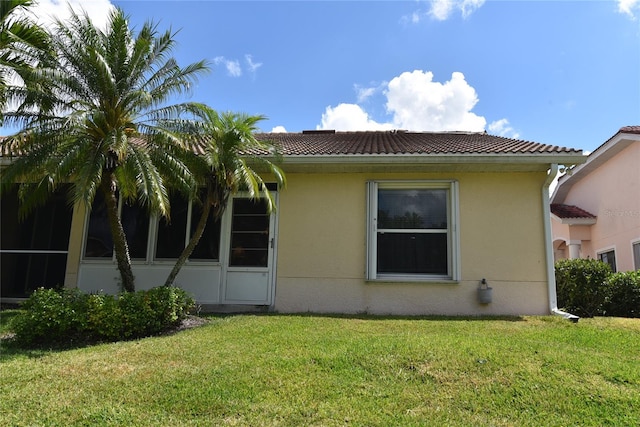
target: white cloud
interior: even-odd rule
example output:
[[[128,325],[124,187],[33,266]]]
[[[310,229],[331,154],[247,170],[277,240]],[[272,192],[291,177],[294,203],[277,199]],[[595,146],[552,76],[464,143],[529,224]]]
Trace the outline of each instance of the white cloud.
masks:
[[[214,64],[223,66],[226,70],[228,75],[232,77],[241,77],[243,74],[243,68],[239,60],[235,59],[229,59],[223,56],[218,56],[213,59]],[[250,74],[255,74],[259,68],[263,65],[261,62],[254,62],[253,58],[251,54],[245,54],[244,59],[246,63],[246,69]]]
[[[496,135],[511,138],[518,139],[520,135],[515,129],[511,127],[509,121],[504,118],[493,122],[488,125],[488,129],[490,133]]]
[[[484,4],[485,0],[465,0],[457,2],[457,7],[461,10],[462,15],[465,19],[478,9]]]
[[[39,0],[33,2],[29,8],[25,10],[20,9],[17,14],[18,16],[27,14],[28,18],[42,26],[50,29],[54,28],[56,20],[64,21],[68,19],[71,14],[70,8],[77,14],[82,16],[86,13],[97,28],[105,29],[110,15],[116,8],[109,0]],[[11,85],[20,85],[23,83],[19,76],[15,73],[9,73],[8,78]],[[16,106],[10,106],[11,109]]]
[[[81,15],[86,12],[94,24],[99,28],[105,29],[110,14],[116,7],[108,0],[69,0],[65,1],[57,0],[38,0],[31,9],[33,15],[37,17],[37,21],[42,25],[51,27],[56,19],[64,20],[70,16],[69,6],[75,11],[75,13]]]
[[[451,15],[454,5],[453,0],[432,0],[431,3],[431,7],[429,13],[431,16],[438,20],[446,20]]]
[[[386,130],[394,128],[391,124],[382,124],[370,119],[368,114],[359,106],[355,104],[342,103],[335,107],[327,106],[324,114],[322,114],[321,125],[317,126],[317,129],[332,129],[346,131],[377,130]]]
[[[433,19],[440,21],[444,21],[450,18],[454,13],[459,12],[464,19],[468,18],[471,14],[481,7],[485,2],[485,0],[429,0],[429,8],[427,12],[421,11],[414,11],[410,17],[404,19],[415,24],[421,21],[425,17],[430,17]]]
[[[271,133],[287,133],[287,131],[285,127],[280,125],[272,128]]]
[[[254,74],[257,70],[259,68],[263,65],[262,63],[258,63],[254,62],[253,61],[252,55],[248,54],[245,54],[245,59],[250,72]]]
[[[229,76],[234,77],[240,77],[242,74],[242,70],[239,61],[227,59],[223,56],[218,56],[213,59],[215,65],[223,65],[226,69]]]
[[[478,101],[475,89],[467,83],[463,74],[459,72],[452,73],[451,80],[443,83],[433,81],[433,73],[416,70],[410,73],[406,72],[390,81],[386,92],[387,100],[387,110],[393,114],[393,123],[399,128],[413,130],[423,130],[442,131],[449,130],[482,131],[486,124],[485,118],[470,112]]]
[[[365,87],[358,84],[354,84],[354,89],[356,93],[356,98],[358,103],[364,102],[368,100],[375,95],[384,91],[388,83],[389,82],[383,82],[383,83],[368,87]]]
[[[372,118],[362,106],[357,104],[342,103],[334,107],[328,106],[322,115],[321,124],[316,127],[320,129],[332,129],[346,131],[369,130],[405,129],[413,131],[467,131],[480,132],[485,129],[486,119],[473,113],[472,110],[478,101],[475,89],[469,85],[462,73],[453,72],[450,80],[443,83],[433,81],[433,73],[416,70],[412,72],[405,72],[386,83],[383,93],[386,98],[386,108],[391,120],[379,122]],[[495,127],[500,131],[515,134],[514,130],[508,125],[508,120],[504,119]]]
[[[365,101],[376,93],[376,88],[370,87],[366,88],[358,85],[354,85],[354,87],[356,91],[357,101],[359,102],[363,102]]]
[[[633,19],[635,19],[634,10],[637,11],[640,9],[640,0],[617,0],[618,6],[618,12],[626,14]]]

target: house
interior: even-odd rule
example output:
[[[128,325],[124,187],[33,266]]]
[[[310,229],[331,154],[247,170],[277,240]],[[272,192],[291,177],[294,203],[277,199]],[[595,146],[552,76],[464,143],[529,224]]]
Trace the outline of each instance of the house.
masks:
[[[272,186],[278,210],[269,214],[264,203],[253,203],[241,194],[232,199],[220,223],[207,226],[207,236],[177,277],[176,284],[191,292],[199,303],[212,309],[262,308],[282,312],[362,313],[412,315],[433,314],[448,315],[547,314],[556,309],[548,188],[560,165],[571,166],[585,162],[580,150],[494,136],[484,133],[447,132],[441,133],[397,131],[365,132],[306,131],[299,133],[258,134],[257,138],[275,141],[282,149],[282,164],[288,183],[285,190]],[[55,272],[66,287],[78,287],[87,292],[118,292],[118,276],[99,200],[89,215],[80,204],[68,210],[60,194],[26,225],[15,220],[16,202],[2,202],[3,297],[19,296]],[[199,209],[187,201],[176,199],[172,201],[172,224],[149,217],[135,206],[122,206],[122,218],[130,243],[137,289],[162,285]],[[491,289],[478,297],[483,278]],[[29,232],[21,239],[13,237],[26,226]]]
[[[624,127],[590,154],[585,163],[574,167],[561,177],[551,199],[552,227],[555,259],[576,258],[586,258],[599,259],[610,264],[613,271],[640,270],[640,126]]]

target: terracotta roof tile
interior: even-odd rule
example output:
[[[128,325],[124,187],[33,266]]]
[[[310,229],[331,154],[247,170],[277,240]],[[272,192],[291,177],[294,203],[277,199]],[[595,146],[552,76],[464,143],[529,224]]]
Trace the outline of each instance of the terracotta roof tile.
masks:
[[[452,132],[369,131],[353,132],[318,131],[306,131],[299,133],[256,133],[256,139],[274,142],[285,156],[389,155],[396,154],[430,155],[499,154],[511,155],[524,154],[581,154],[581,150],[491,135],[484,133]],[[6,152],[1,152],[0,156],[9,156],[11,148],[5,145]],[[264,151],[256,151],[249,154],[261,155],[270,154]]]
[[[300,133],[262,133],[255,136],[260,140],[269,140],[279,145],[284,155],[363,155],[390,154],[516,154],[557,153],[580,154],[581,150],[495,136],[483,133],[447,132],[433,132],[381,131],[358,132],[307,131]]]
[[[565,218],[563,219],[572,218],[586,218],[590,219],[592,218],[596,218],[596,216],[578,207],[573,205],[557,204],[551,204],[550,207],[552,213],[560,218]]]
[[[620,129],[619,132],[625,133],[640,134],[640,126],[625,126]]]

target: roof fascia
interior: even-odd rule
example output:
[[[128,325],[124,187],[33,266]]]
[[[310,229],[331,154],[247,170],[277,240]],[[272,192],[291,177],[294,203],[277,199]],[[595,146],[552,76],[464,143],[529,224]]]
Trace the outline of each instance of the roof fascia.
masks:
[[[553,155],[473,155],[343,155],[327,155],[323,156],[313,155],[285,155],[278,159],[277,163],[288,173],[302,172],[309,173],[331,173],[335,172],[344,173],[375,172],[385,173],[418,172],[479,172],[546,172],[553,163],[573,164],[584,161],[585,156],[573,154],[562,153]]]
[[[607,161],[622,151],[633,143],[640,141],[640,134],[617,132],[614,136],[597,148],[592,153],[587,156],[586,160],[583,164],[575,166],[559,179],[558,184],[551,198],[551,203],[563,203],[565,200],[570,190],[575,184],[595,170]]]
[[[562,224],[573,225],[591,225],[596,224],[597,220],[597,218],[563,218],[551,213],[551,216]]]
[[[504,154],[500,155],[492,154],[427,154],[423,155],[407,154],[370,154],[360,155],[356,154],[342,155],[283,155],[281,159],[284,164],[384,164],[405,163],[428,164],[529,164],[545,164],[556,163],[566,165],[577,165],[586,162],[586,156],[579,154],[560,153],[556,154],[535,154],[513,155]]]

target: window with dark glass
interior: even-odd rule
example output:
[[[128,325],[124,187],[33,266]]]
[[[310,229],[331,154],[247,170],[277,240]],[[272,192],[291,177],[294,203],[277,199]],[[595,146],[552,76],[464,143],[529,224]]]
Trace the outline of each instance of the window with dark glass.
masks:
[[[414,189],[410,190],[394,189],[380,189],[378,193],[377,258],[377,273],[412,274],[431,274],[446,275],[448,271],[448,230],[447,207],[447,189]]]
[[[100,193],[96,193],[89,216],[84,254],[84,258],[111,259],[113,255],[113,241],[108,221],[104,196]],[[126,202],[121,205],[121,221],[126,237],[131,259],[135,260],[146,259],[149,225],[149,215],[147,210],[133,202]]]
[[[18,197],[18,186],[16,185],[3,193],[0,203],[0,270],[1,298],[25,298],[38,287],[56,288],[64,285],[70,231],[72,216],[72,210],[65,196],[68,187],[64,186],[49,197],[45,204],[36,208],[24,218],[20,219],[18,213],[20,205]]]
[[[615,252],[614,250],[610,250],[610,251],[603,252],[598,254],[598,256],[599,260],[604,262],[610,265],[612,271],[615,272],[617,271],[616,266]]]
[[[188,201],[183,197],[179,195],[173,195],[169,198],[171,209],[170,218],[161,218],[158,222],[155,256],[156,259],[177,259],[185,248],[188,208]]]
[[[201,216],[203,207],[198,203],[192,203],[190,221],[188,221],[189,213],[189,201],[179,195],[172,195],[170,199],[171,212],[170,220],[160,219],[158,224],[155,255],[155,259],[175,259],[179,257],[188,241],[195,231]],[[189,258],[191,260],[215,261],[219,260],[220,222],[213,219],[213,212],[210,211],[203,235]],[[187,226],[190,230],[187,237]]]
[[[454,245],[456,240],[453,234],[452,196],[451,183],[393,182],[370,183],[369,202],[369,260],[368,279],[401,278],[454,278]]]
[[[230,255],[229,266],[258,267],[267,267],[268,263],[270,214],[269,215],[267,203],[264,199],[253,200],[246,198],[234,198],[232,204],[232,217],[231,236]]]
[[[219,220],[217,221],[214,220],[213,210],[210,210],[205,228],[202,236],[191,255],[189,259],[193,261],[215,261],[219,260],[219,247],[221,232],[221,224]],[[193,235],[202,214],[203,205],[194,203],[192,207],[190,230],[190,235]]]

